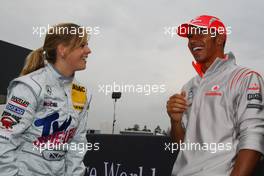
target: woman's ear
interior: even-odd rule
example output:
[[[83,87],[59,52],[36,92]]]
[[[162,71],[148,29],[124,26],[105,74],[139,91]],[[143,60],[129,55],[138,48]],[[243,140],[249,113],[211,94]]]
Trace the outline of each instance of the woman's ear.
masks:
[[[59,44],[57,47],[57,56],[63,58],[65,57],[66,51],[67,48],[62,44]]]

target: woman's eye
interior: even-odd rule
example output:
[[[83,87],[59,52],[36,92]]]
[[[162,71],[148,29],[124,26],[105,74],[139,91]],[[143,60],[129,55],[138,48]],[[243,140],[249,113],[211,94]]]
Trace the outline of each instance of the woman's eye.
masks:
[[[86,46],[87,45],[89,44],[87,43],[83,43],[85,44],[81,44],[81,46],[82,48]]]

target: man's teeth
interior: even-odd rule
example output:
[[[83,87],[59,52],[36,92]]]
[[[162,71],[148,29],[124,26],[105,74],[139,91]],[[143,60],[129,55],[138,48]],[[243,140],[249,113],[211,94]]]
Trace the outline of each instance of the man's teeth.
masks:
[[[88,56],[85,56],[81,58],[84,59],[82,60],[87,61]]]
[[[194,47],[193,50],[194,51],[199,50],[204,48],[202,47]]]

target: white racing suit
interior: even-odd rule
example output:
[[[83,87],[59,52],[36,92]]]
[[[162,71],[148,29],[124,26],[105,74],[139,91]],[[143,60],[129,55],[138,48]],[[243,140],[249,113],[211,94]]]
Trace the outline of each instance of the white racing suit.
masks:
[[[85,169],[84,165],[82,161],[85,153],[87,124],[87,113],[91,98],[90,92],[73,78],[65,78],[56,71],[52,65],[48,64],[45,67],[29,74],[18,78],[12,81],[8,88],[7,103],[0,120],[0,176],[7,176],[19,175],[24,176],[40,176],[38,175],[61,176],[69,175],[77,176],[84,175]]]

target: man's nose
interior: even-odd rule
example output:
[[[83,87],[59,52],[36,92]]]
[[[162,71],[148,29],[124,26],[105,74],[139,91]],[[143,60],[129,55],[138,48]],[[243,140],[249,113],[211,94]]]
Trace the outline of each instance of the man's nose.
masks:
[[[193,37],[191,38],[189,38],[189,42],[188,42],[190,46],[196,45],[199,41],[198,42],[197,38]]]

